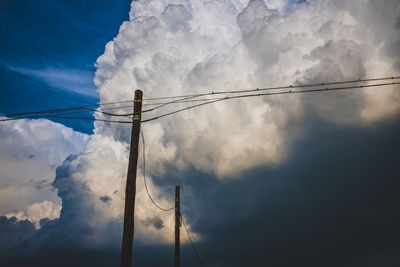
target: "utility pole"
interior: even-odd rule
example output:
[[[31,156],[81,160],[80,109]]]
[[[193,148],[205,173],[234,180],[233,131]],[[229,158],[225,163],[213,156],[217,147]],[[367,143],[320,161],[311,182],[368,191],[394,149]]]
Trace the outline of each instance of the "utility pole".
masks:
[[[180,203],[180,186],[176,184],[175,189],[175,267],[180,267],[180,228],[181,224]]]
[[[120,267],[131,267],[131,262],[132,253],[134,230],[134,214],[135,204],[136,184],[136,180],[138,156],[138,144],[140,131],[142,102],[143,92],[140,90],[136,90],[134,100],[134,108],[132,128],[131,137],[131,142],[127,176],[126,185],[125,200],[124,221],[122,243],[121,250]]]

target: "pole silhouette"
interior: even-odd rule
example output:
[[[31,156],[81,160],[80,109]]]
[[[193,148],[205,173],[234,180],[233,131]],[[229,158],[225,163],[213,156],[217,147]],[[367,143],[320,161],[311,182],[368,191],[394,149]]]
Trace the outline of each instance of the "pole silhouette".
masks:
[[[175,263],[174,267],[180,267],[180,228],[181,224],[180,203],[180,186],[176,184],[175,189]]]
[[[137,168],[138,156],[138,145],[141,122],[141,116],[143,92],[140,90],[136,90],[134,100],[134,110],[132,127],[131,138],[131,142],[127,176],[125,198],[124,221],[122,241],[121,250],[120,267],[130,267],[131,263],[133,243],[134,231],[134,217],[135,205],[136,183]]]

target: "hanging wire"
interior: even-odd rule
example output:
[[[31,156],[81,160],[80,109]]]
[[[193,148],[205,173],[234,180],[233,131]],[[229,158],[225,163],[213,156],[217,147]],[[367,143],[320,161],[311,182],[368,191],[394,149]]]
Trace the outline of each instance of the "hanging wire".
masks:
[[[182,103],[186,101],[187,102],[194,101],[196,100],[188,100],[191,99],[198,97],[199,96],[188,96],[190,97],[186,97],[182,99],[179,99],[164,103],[159,103],[161,104],[153,108],[149,109],[149,111],[152,111],[163,107],[171,104],[178,103]]]
[[[244,94],[232,96],[227,96],[218,98],[200,99],[192,99],[200,96],[209,95],[216,95],[224,93],[226,94],[231,93],[238,94],[236,93],[250,92],[288,88],[292,89],[297,88],[316,86],[338,84],[372,81],[395,79],[400,79],[400,77],[385,77],[387,78],[365,79],[330,83],[314,84],[294,86],[273,87],[258,89],[235,91],[227,91],[213,92],[205,94],[182,96],[177,97],[186,97],[182,99],[176,99],[172,101],[163,103],[159,103],[160,105],[148,110],[141,111],[142,113],[147,112],[175,103],[181,103],[202,101],[202,103],[180,109],[144,120],[141,122],[147,122],[186,110],[205,105],[225,100],[238,98],[262,96],[280,95],[284,94],[301,93],[316,92],[342,90],[373,87],[392,85],[398,85],[400,82],[384,83],[364,85],[326,88],[321,88],[305,90],[294,90],[274,92],[251,94]],[[94,105],[87,105],[78,107],[47,110],[41,111],[7,114],[0,115],[4,117],[10,117],[21,116],[16,118],[7,118],[0,120],[1,121],[7,121],[30,118],[52,118],[75,119],[80,119],[116,123],[132,123],[129,121],[120,121],[83,117],[74,117],[60,116],[68,113],[65,112],[81,111],[84,110],[102,113],[102,114],[110,116],[119,116],[117,117],[125,116],[125,117],[134,115],[133,113],[119,114],[105,112],[101,109],[92,109],[87,107]],[[117,102],[113,102],[98,104],[95,105],[105,105],[130,102],[133,101],[119,101]],[[108,109],[115,109],[120,107],[112,107]]]
[[[159,97],[143,99],[144,101],[148,101],[166,99],[176,99],[170,102],[159,103],[164,106],[174,103],[179,103],[188,99],[203,96],[211,95],[230,94],[246,93],[258,91],[273,90],[283,89],[302,88],[310,87],[323,86],[335,85],[352,83],[363,82],[367,82],[389,80],[395,80],[400,79],[400,76],[392,76],[390,77],[362,79],[344,81],[324,83],[320,83],[299,85],[293,85],[274,87],[259,88],[246,90],[237,90],[215,91],[205,93],[197,94],[179,95],[175,96]],[[109,102],[84,105],[76,107],[70,107],[53,109],[38,111],[29,112],[4,114],[0,115],[0,116],[7,117],[20,116],[37,114],[50,113],[55,113],[78,109],[90,108],[96,106],[104,106],[120,104],[127,103],[133,103],[133,100],[125,100],[121,101]],[[114,107],[110,107],[112,108],[107,109],[114,109]]]
[[[187,110],[195,108],[201,106],[210,104],[227,100],[232,99],[265,96],[281,95],[288,94],[294,94],[305,93],[331,91],[347,90],[363,88],[375,87],[382,86],[395,85],[399,85],[400,82],[394,82],[390,83],[385,83],[369,85],[354,86],[340,87],[327,88],[323,88],[304,90],[293,90],[278,92],[259,93],[255,94],[251,94],[232,96],[228,96],[219,98],[206,102],[199,104],[194,105],[180,109],[167,113],[148,119],[142,121],[142,123],[148,122],[164,117],[168,116]]]
[[[187,226],[185,221],[182,215],[182,212],[180,215],[182,223],[183,221],[184,229],[185,229],[193,250],[200,265],[201,266],[203,266],[203,263],[198,252],[190,235],[190,233]]]
[[[368,82],[388,80],[395,80],[400,79],[400,76],[389,76],[391,77],[359,79],[343,81],[333,82],[327,82],[310,84],[296,85],[292,85],[273,87],[257,88],[255,89],[239,90],[214,91],[205,93],[197,94],[192,94],[172,96],[160,97],[148,98],[142,99],[149,101],[153,100],[170,99],[177,98],[192,97],[207,96],[212,95],[227,94],[231,94],[246,93],[260,91],[277,90],[281,89],[300,88],[335,85],[351,83]]]
[[[142,145],[143,155],[143,178],[146,191],[149,198],[154,205],[159,209],[166,212],[174,209],[174,207],[168,209],[160,207],[153,199],[150,193],[149,192],[146,180],[146,166],[145,161],[146,163],[145,156],[145,142],[144,135],[142,129],[140,129],[140,133],[142,138],[143,147]]]
[[[37,111],[27,112],[17,113],[1,114],[0,116],[6,117],[15,116],[19,116],[35,114],[52,113],[56,113],[63,112],[71,110],[76,110],[88,108],[96,106],[111,105],[125,103],[131,103],[134,101],[132,100],[125,100],[127,101],[122,101],[103,103],[99,103],[86,105],[73,107],[60,108],[52,109]]]
[[[175,114],[183,111],[186,110],[192,109],[197,107],[222,101],[228,99],[227,97],[223,97],[225,98],[221,98],[214,100],[210,101],[199,104],[198,104],[188,107],[176,110],[176,111],[171,112],[158,116],[154,117],[150,119],[143,120],[142,123],[149,122],[163,117]]]

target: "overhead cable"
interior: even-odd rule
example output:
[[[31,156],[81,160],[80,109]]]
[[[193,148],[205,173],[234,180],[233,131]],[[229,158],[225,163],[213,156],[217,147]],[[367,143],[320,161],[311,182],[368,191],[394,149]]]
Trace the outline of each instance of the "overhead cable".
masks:
[[[201,266],[203,266],[203,263],[198,252],[190,235],[190,233],[187,226],[185,221],[181,213],[180,216],[183,223],[185,229],[190,242],[193,250],[200,265]]]
[[[265,96],[289,94],[293,94],[313,92],[331,91],[344,90],[373,87],[395,85],[400,84],[400,82],[393,82],[389,83],[384,83],[338,87],[329,88],[329,87],[304,90],[291,90],[274,92],[251,94],[243,94],[216,98],[198,99],[192,99],[205,94],[197,95],[193,95],[189,96],[184,99],[176,99],[172,101],[164,103],[158,103],[161,105],[148,110],[141,111],[142,113],[151,111],[158,108],[174,103],[202,102],[202,103],[180,109],[144,120],[141,122],[147,122],[177,113],[186,110],[205,105],[230,99],[261,96]],[[120,114],[105,112],[100,109],[91,109],[84,106],[58,109],[30,112],[10,114],[5,114],[1,116],[21,116],[16,118],[7,118],[0,120],[1,121],[8,121],[20,119],[45,117],[56,118],[61,118],[82,119],[107,122],[116,123],[132,123],[128,121],[119,121],[102,119],[83,117],[63,117],[59,116],[67,112],[80,111],[85,110],[102,113],[102,114],[112,116],[132,116],[132,113]],[[392,77],[390,78],[368,79],[357,81],[370,81],[394,79],[399,79],[400,77]],[[270,88],[247,90],[242,90],[242,92],[252,92],[261,91],[269,89],[278,89],[278,87]],[[285,88],[289,89],[313,86],[311,85],[306,85],[302,86],[295,86],[279,87],[279,89]],[[355,81],[348,81],[346,82],[328,83],[331,84],[343,84]],[[121,101],[117,102],[109,102],[112,103],[117,103],[128,102],[126,101]],[[237,93],[240,91],[224,91],[227,92],[232,92]],[[221,92],[216,93],[210,93],[218,95]]]
[[[154,205],[159,209],[166,212],[174,209],[174,207],[173,207],[167,209],[159,206],[154,200],[149,192],[146,180],[146,171],[145,148],[145,141],[143,133],[141,128],[140,133],[142,138],[142,142],[143,146],[142,145],[143,157],[143,178],[146,191],[149,198]]]
[[[209,92],[205,93],[195,94],[180,95],[174,96],[159,97],[151,98],[145,98],[144,101],[158,100],[165,99],[181,98],[188,97],[194,97],[214,95],[227,94],[234,94],[254,92],[259,91],[278,90],[283,89],[298,88],[302,88],[322,86],[326,86],[344,84],[350,83],[369,82],[376,81],[391,80],[395,80],[400,79],[400,76],[390,76],[392,77],[374,78],[362,79],[352,80],[333,82],[327,82],[310,84],[292,85],[273,87],[258,88],[254,89],[238,90],[214,91]]]
[[[149,119],[143,120],[142,123],[148,122],[164,117],[168,116],[187,110],[195,108],[201,106],[210,104],[227,100],[231,99],[246,98],[250,97],[269,96],[277,95],[292,94],[307,93],[316,92],[322,92],[343,90],[347,90],[373,87],[393,85],[399,85],[400,82],[394,82],[390,83],[385,83],[369,85],[353,86],[342,87],[338,87],[328,88],[330,87],[323,88],[304,90],[298,90],[293,91],[293,90],[277,92],[261,93],[253,94],[249,94],[233,96],[228,96],[219,98],[206,102],[199,104],[194,105],[163,114]]]
[[[90,117],[76,117],[57,115],[35,115],[31,116],[28,116],[15,118],[11,118],[1,119],[0,122],[9,121],[11,121],[23,119],[42,118],[50,118],[69,119],[87,120],[94,121],[98,121],[114,123],[119,123],[130,124],[133,122],[131,121],[124,121],[112,120],[108,120]]]

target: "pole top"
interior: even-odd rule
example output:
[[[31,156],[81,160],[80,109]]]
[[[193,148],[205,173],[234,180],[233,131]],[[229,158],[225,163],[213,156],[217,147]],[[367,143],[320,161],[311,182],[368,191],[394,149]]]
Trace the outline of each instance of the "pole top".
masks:
[[[141,100],[143,96],[143,94],[142,90],[135,90],[135,100],[138,99],[140,99]]]

